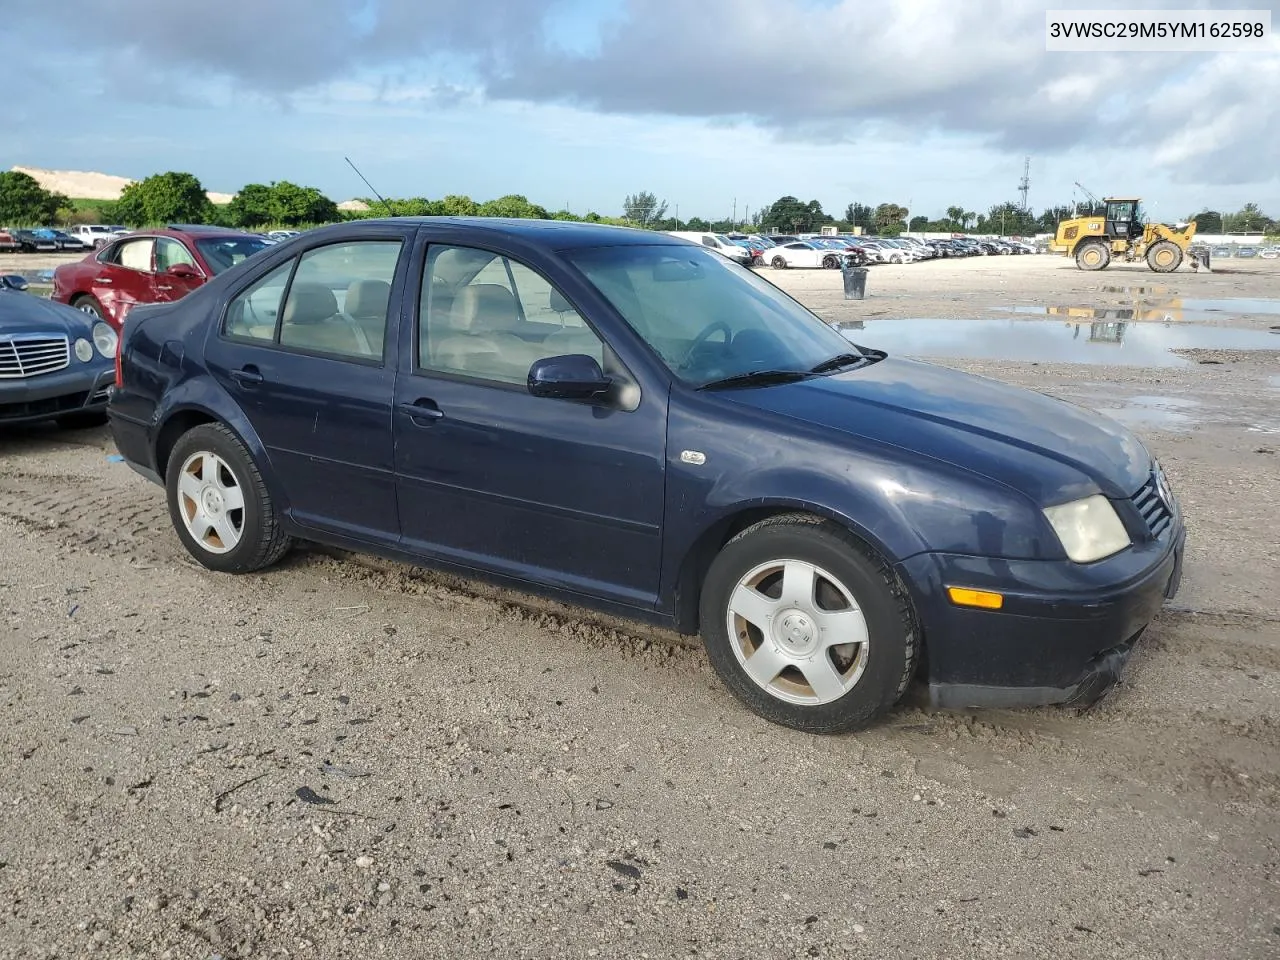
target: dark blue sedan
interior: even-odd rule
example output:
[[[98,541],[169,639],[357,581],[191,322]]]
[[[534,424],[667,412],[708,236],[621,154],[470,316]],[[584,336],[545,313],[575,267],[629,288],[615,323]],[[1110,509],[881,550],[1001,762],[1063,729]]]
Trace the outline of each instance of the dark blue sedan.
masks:
[[[1184,533],[1178,506],[1159,466],[1133,434],[1095,413],[1034,393],[852,344],[777,287],[712,252],[664,234],[606,226],[501,219],[403,218],[324,227],[271,248],[174,303],[135,307],[124,329],[120,383],[108,407],[118,449],[137,470],[165,487],[176,532],[192,555],[212,570],[247,573],[277,561],[297,538],[434,565],[701,635],[719,676],[761,716],[808,731],[834,732],[862,726],[896,702],[921,664],[937,705],[1089,703],[1110,687],[1138,637],[1179,583]]]
[[[107,393],[115,378],[114,367],[117,339],[114,329],[77,310],[15,289],[24,285],[19,277],[2,277],[0,281],[0,426],[22,422],[52,420],[65,427],[99,426],[106,421]]]

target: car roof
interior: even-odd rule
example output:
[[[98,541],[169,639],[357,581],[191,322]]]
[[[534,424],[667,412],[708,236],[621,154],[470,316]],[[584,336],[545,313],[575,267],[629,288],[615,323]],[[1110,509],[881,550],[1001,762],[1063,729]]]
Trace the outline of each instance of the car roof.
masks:
[[[322,236],[330,232],[347,232],[353,228],[375,230],[389,225],[404,226],[455,226],[468,228],[482,234],[514,236],[532,243],[543,244],[560,250],[584,247],[632,245],[672,245],[685,242],[667,233],[628,227],[572,221],[487,217],[397,217],[393,218],[374,218],[320,227],[308,232],[307,236]],[[683,231],[701,235],[712,231]]]
[[[243,230],[222,227],[201,225],[170,225],[162,228],[140,228],[121,235],[121,238],[154,237],[169,237],[176,238],[198,236],[254,237],[255,235]]]

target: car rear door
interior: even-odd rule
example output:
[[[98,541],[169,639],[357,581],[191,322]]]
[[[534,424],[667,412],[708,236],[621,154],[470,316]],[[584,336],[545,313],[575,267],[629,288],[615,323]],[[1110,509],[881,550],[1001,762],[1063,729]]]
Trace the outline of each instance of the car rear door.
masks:
[[[328,235],[326,242],[298,252],[240,289],[230,300],[220,322],[205,345],[206,367],[240,405],[265,447],[273,471],[287,498],[289,515],[296,523],[369,543],[393,543],[400,537],[393,469],[391,406],[396,369],[395,325],[404,281],[408,228],[390,226],[344,238]]]
[[[421,287],[415,330],[403,325],[394,414],[397,492],[405,548],[477,569],[592,596],[626,606],[653,609],[658,595],[665,470],[667,385],[640,385],[570,300],[581,287],[553,285],[534,257],[527,262],[495,239],[481,244],[431,244],[413,278]],[[542,357],[582,353],[595,357],[607,373],[635,384],[634,404],[592,403],[534,397],[525,386],[530,365]]]
[[[155,242],[154,236],[124,238],[108,249],[95,260],[89,261],[96,267],[89,283],[90,292],[103,308],[107,317],[118,329],[134,304],[154,302],[153,254]]]

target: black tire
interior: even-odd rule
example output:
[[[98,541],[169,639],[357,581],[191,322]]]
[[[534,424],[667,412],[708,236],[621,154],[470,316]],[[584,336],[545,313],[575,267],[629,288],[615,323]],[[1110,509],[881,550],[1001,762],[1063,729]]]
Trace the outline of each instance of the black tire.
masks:
[[[840,266],[840,261],[838,256],[825,256],[822,264],[824,269],[838,269]]]
[[[1155,272],[1166,273],[1175,271],[1181,264],[1183,257],[1182,249],[1176,244],[1167,240],[1159,240],[1148,248],[1145,258],[1150,269]]]
[[[106,317],[105,312],[101,305],[93,295],[84,294],[74,299],[71,304],[73,307],[86,313],[93,314],[100,321],[105,321]]]
[[[209,569],[232,573],[249,573],[275,564],[290,548],[292,540],[280,527],[278,514],[257,466],[248,450],[238,436],[222,423],[198,425],[180,437],[170,453],[166,473],[166,496],[172,523],[181,541],[194,558]],[[211,452],[223,461],[241,492],[244,500],[240,539],[231,549],[221,553],[212,552],[192,535],[183,519],[179,491],[179,483],[184,463],[193,455],[203,451]]]
[[[1108,266],[1111,257],[1110,250],[1105,242],[1099,241],[1087,241],[1078,245],[1075,252],[1075,261],[1078,268],[1087,271],[1094,271],[1104,269]]]
[[[782,269],[787,269],[787,261],[781,256],[774,256],[771,261],[772,268],[781,270]]]
[[[920,633],[910,598],[890,567],[841,526],[811,515],[789,514],[766,519],[741,532],[725,545],[712,563],[703,585],[700,606],[701,633],[711,664],[727,687],[755,713],[772,722],[812,733],[835,734],[864,727],[893,706],[904,693],[915,671],[920,651]],[[741,664],[729,634],[729,601],[741,580],[760,565],[783,559],[816,565],[841,583],[855,599],[867,626],[866,662],[861,675],[843,695],[827,703],[804,705],[789,702],[764,690]]]
[[[107,413],[100,411],[82,411],[58,416],[55,421],[58,427],[65,429],[89,429],[104,426],[108,421]]]

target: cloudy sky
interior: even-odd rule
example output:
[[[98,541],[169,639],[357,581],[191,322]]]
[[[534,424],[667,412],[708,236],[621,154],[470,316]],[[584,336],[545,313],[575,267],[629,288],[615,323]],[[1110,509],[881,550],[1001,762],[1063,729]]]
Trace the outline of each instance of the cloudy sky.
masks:
[[[1250,53],[1046,53],[1044,9],[1069,6],[1032,0],[221,0],[214,4],[176,4],[168,0],[4,0],[0,55],[8,79],[0,163],[140,176],[168,169],[190,170],[211,190],[233,192],[244,183],[286,179],[319,187],[337,200],[368,193],[343,161],[349,155],[383,194],[488,198],[515,192],[551,208],[619,214],[624,194],[651,189],[686,216],[721,217],[792,194],[839,214],[848,202],[896,202],[933,217],[955,203],[977,210],[1014,198],[1025,155],[1032,157],[1030,203],[1035,209],[1072,199],[1074,180],[1097,193],[1142,194],[1156,217],[1173,220],[1206,206],[1231,211],[1249,200],[1280,216],[1280,42]],[[1120,7],[1269,9],[1280,32],[1280,0],[1162,3],[1128,0]]]

